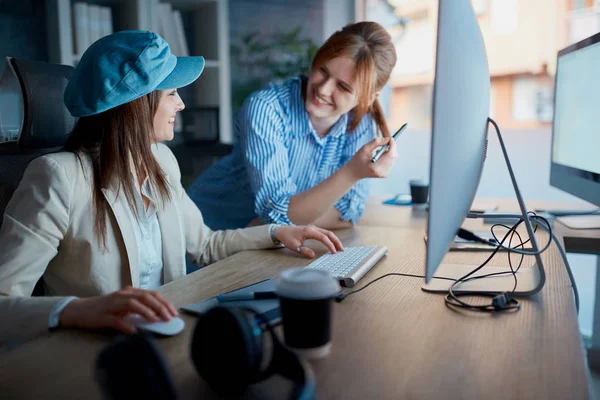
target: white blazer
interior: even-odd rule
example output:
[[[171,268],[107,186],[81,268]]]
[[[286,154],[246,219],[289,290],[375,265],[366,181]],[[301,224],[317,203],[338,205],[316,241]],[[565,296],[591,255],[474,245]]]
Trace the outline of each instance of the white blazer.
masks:
[[[0,342],[36,336],[47,331],[49,314],[56,303],[66,296],[86,297],[111,293],[129,285],[139,288],[138,251],[124,192],[113,187],[102,190],[110,206],[107,221],[106,250],[98,241],[95,233],[90,158],[82,155],[81,163],[74,153],[60,152],[38,158],[29,165],[19,186],[6,209],[0,234],[0,292],[9,296],[0,296]],[[171,200],[156,212],[162,235],[163,271],[164,284],[182,277],[186,274],[185,253],[198,265],[206,265],[243,250],[273,247],[268,226],[222,231],[212,231],[205,225],[200,211],[187,195],[180,182],[180,171],[175,157],[166,145],[153,145],[153,154],[164,172],[169,185]],[[40,277],[44,277],[45,293],[48,297],[24,299],[18,296],[29,296]]]

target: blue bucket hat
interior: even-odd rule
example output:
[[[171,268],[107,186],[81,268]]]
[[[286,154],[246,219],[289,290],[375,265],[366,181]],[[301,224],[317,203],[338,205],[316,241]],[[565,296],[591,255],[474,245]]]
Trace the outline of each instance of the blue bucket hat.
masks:
[[[203,57],[176,57],[171,53],[169,45],[161,36],[149,31],[122,31],[103,37],[92,44],[83,54],[64,92],[64,103],[73,117],[81,117],[97,114],[139,98],[155,90],[176,89],[190,84],[198,78],[203,70],[205,62]]]

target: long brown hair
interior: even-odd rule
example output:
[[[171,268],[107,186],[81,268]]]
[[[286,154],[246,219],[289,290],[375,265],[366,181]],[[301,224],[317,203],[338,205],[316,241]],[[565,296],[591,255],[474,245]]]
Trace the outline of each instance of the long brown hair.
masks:
[[[109,206],[101,190],[115,184],[115,190],[123,190],[129,206],[136,218],[139,218],[134,196],[135,190],[131,174],[133,171],[138,178],[147,176],[152,187],[157,189],[162,205],[170,199],[168,183],[162,170],[152,154],[151,147],[154,135],[153,118],[160,100],[160,91],[154,91],[149,94],[125,104],[95,115],[80,118],[66,144],[65,150],[75,153],[83,166],[81,155],[86,154],[90,156],[93,168],[92,184],[93,190],[92,194],[95,214],[94,228],[100,244],[106,247],[106,224]]]
[[[353,131],[367,112],[371,114],[383,136],[390,137],[389,130],[380,105],[377,99],[369,106],[369,101],[375,93],[382,89],[385,84],[389,79],[392,70],[396,63],[396,52],[390,36],[381,25],[374,22],[359,22],[357,23],[349,24],[329,37],[316,54],[312,63],[312,70],[320,68],[328,61],[338,57],[345,56],[354,59],[358,91],[358,104],[353,111],[353,117],[349,124],[349,131]]]

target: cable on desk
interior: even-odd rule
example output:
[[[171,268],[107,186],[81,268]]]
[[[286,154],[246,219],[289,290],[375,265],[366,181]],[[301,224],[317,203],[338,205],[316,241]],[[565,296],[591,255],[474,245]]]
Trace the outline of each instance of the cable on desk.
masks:
[[[444,299],[447,306],[461,308],[481,312],[496,312],[515,311],[520,308],[520,304],[512,295],[515,291],[518,283],[516,273],[520,269],[525,255],[533,255],[541,253],[547,248],[549,244],[539,252],[528,252],[517,250],[518,247],[523,247],[526,242],[523,242],[520,235],[515,229],[525,220],[521,219],[511,227],[501,224],[494,224],[491,229],[493,237],[498,243],[495,249],[485,261],[476,268],[453,283]],[[485,291],[475,292],[455,293],[454,290],[457,286],[468,281],[490,276],[491,274],[469,278],[474,274],[487,265],[500,249],[506,249],[508,252],[508,257],[510,272],[506,271],[504,273],[510,273],[514,279],[514,284],[511,292],[504,292],[499,294]],[[492,297],[492,303],[485,305],[478,305],[466,302],[459,298],[463,296],[469,296]],[[502,239],[499,241],[493,229],[499,226],[502,226],[509,229]],[[521,259],[516,269],[513,268],[511,256],[511,252],[515,252],[521,255]],[[512,243],[515,233],[519,239],[519,243],[513,248]],[[504,243],[510,236],[509,246],[505,248]],[[499,275],[502,273],[494,273],[494,275]]]
[[[346,297],[359,292],[365,289],[374,283],[384,278],[391,276],[413,277],[416,278],[426,278],[422,275],[411,274],[405,273],[388,273],[376,278],[369,282],[364,286],[358,289],[345,293],[341,293],[336,296],[335,301],[339,302],[343,301]],[[446,280],[455,281],[455,279],[446,277],[433,277],[433,279],[439,279]]]
[[[577,287],[565,253],[546,218],[537,215],[532,212],[528,212],[535,221],[534,234],[539,226],[549,233],[550,238],[544,247],[537,252],[520,250],[517,248],[523,248],[531,239],[524,241],[516,230],[524,220],[520,220],[511,227],[501,224],[495,224],[491,227],[492,235],[498,244],[492,253],[482,264],[466,275],[458,279],[443,277],[436,277],[432,279],[441,279],[453,281],[449,291],[445,298],[445,302],[448,306],[465,308],[476,311],[492,312],[501,311],[513,311],[518,310],[520,306],[517,300],[510,296],[516,289],[518,283],[516,274],[521,267],[525,255],[533,255],[540,254],[547,250],[553,239],[557,245],[566,267],[573,288],[577,312],[579,312],[579,299]],[[515,281],[512,291],[499,294],[487,292],[476,292],[454,293],[453,289],[459,284],[478,279],[505,274],[512,274]],[[501,248],[507,250],[510,271],[496,272],[474,277],[470,277],[485,266]],[[406,273],[387,273],[371,281],[361,288],[337,296],[336,301],[341,302],[347,297],[363,290],[372,284],[386,277],[393,276],[399,276],[421,278],[426,276]],[[492,303],[488,305],[474,305],[461,300],[461,296],[474,296],[493,297]],[[501,226],[509,230],[500,241],[494,230]],[[521,258],[516,268],[512,265],[511,253],[521,254]],[[512,243],[515,234],[518,238],[518,243],[513,248]],[[509,240],[508,247],[504,246],[504,241]]]
[[[365,289],[374,283],[384,278],[391,276],[413,277],[416,278],[425,278],[425,275],[420,275],[405,273],[388,273],[376,278],[368,283],[364,286],[358,289],[345,293],[341,293],[336,297],[336,301],[339,302],[343,301],[346,297],[359,292]],[[471,280],[486,278],[485,277],[500,275],[510,273],[514,274],[519,269],[521,265],[520,263],[515,272],[511,267],[511,271],[504,271],[486,274],[485,275],[469,278],[463,277],[463,283]],[[458,281],[453,278],[443,277],[433,277],[433,279],[438,279],[449,280],[454,282]],[[498,250],[498,248],[496,248],[490,257],[478,269],[485,265]],[[520,238],[519,232],[514,232]],[[506,235],[505,239],[511,232],[510,231]],[[521,260],[521,262],[523,258],[523,254]],[[509,227],[505,227],[509,229]],[[510,264],[510,258],[509,261]]]

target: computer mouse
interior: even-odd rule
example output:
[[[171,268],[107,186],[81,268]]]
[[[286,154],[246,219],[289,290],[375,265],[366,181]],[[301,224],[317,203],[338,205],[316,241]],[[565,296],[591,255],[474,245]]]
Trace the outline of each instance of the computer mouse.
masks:
[[[165,336],[174,336],[181,332],[185,326],[183,319],[176,317],[172,317],[169,321],[149,322],[139,314],[132,314],[126,317],[126,319],[134,324],[138,330],[144,331]]]
[[[397,205],[410,205],[412,200],[412,196],[409,194],[397,194],[394,199],[394,203]]]

